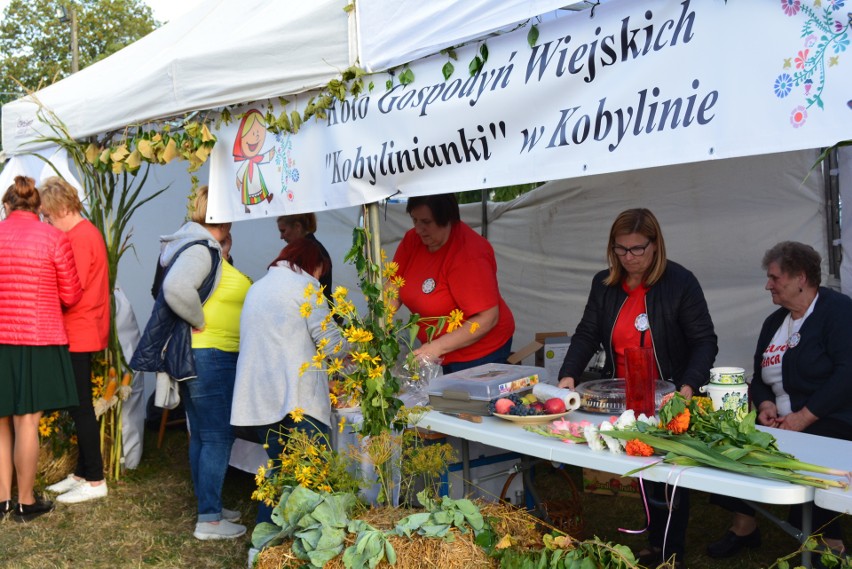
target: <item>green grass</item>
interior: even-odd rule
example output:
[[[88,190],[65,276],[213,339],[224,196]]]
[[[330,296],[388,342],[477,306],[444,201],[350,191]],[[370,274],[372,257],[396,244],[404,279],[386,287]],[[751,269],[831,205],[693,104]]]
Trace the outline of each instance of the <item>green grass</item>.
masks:
[[[168,432],[162,449],[156,449],[156,434],[147,432],[143,459],[139,469],[128,471],[121,482],[111,484],[109,496],[105,499],[76,505],[58,505],[55,511],[27,524],[16,523],[9,519],[0,522],[0,569],[147,569],[151,568],[240,569],[247,567],[249,538],[221,541],[199,541],[192,536],[195,520],[195,501],[190,483],[186,433],[176,430]],[[796,541],[765,519],[760,520],[764,543],[760,549],[746,551],[734,559],[719,561],[705,557],[704,548],[724,532],[730,519],[727,513],[708,503],[708,494],[693,491],[687,550],[687,566],[694,569],[753,569],[772,566],[776,559],[798,550]],[[646,536],[621,533],[618,528],[641,529],[646,524],[641,500],[625,496],[606,496],[583,493],[581,499],[587,538],[596,535],[604,540],[627,545],[637,551],[646,545]],[[250,535],[257,507],[249,498],[254,486],[253,475],[231,469],[227,475],[224,491],[224,502],[227,507],[241,511]],[[545,499],[564,499],[566,485],[563,479],[551,474],[549,467],[536,469],[536,483]],[[580,468],[570,468],[569,473],[581,489]],[[843,522],[847,538],[851,535],[852,518],[844,515]],[[782,518],[786,516],[786,507],[775,507],[771,510]]]

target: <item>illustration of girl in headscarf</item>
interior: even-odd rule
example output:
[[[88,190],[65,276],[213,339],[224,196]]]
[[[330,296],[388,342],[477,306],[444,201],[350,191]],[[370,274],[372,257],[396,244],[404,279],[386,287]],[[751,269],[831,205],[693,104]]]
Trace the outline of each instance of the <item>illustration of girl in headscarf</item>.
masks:
[[[267,132],[263,116],[257,109],[251,109],[243,117],[235,138],[233,150],[234,162],[244,162],[238,170],[236,180],[237,189],[241,192],[241,201],[244,205],[246,214],[251,212],[248,206],[257,204],[265,200],[270,203],[274,197],[269,191],[260,169],[259,164],[270,162],[274,158],[275,152],[274,148],[262,154],[261,149],[265,141]]]

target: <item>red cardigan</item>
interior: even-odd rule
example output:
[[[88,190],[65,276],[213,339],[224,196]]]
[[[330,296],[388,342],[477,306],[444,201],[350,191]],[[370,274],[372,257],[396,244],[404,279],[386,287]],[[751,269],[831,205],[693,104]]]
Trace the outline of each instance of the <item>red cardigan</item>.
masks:
[[[82,292],[69,239],[62,231],[40,221],[35,213],[18,210],[10,212],[6,220],[0,222],[0,344],[37,346],[54,345],[68,345],[68,339],[63,321],[62,306],[72,306],[80,300]]]

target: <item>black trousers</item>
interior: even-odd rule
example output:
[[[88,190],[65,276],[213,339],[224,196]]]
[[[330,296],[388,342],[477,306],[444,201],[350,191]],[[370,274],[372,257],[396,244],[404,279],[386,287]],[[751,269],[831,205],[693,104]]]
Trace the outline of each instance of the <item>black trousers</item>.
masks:
[[[79,405],[68,410],[74,422],[77,433],[78,455],[77,465],[74,474],[78,477],[92,482],[104,480],[103,462],[100,445],[98,421],[95,417],[92,395],[91,368],[92,352],[72,352],[70,355],[76,383]]]
[[[672,555],[676,555],[678,561],[684,561],[686,534],[689,518],[690,498],[689,490],[679,486],[673,493],[672,486],[668,486],[668,501],[671,505],[671,517],[669,521],[669,508],[666,502],[666,484],[658,482],[647,484],[650,488],[648,500],[650,520],[649,531],[649,544],[653,547],[662,549],[665,543],[662,559],[669,559]],[[668,532],[666,533],[666,524],[668,524]]]
[[[841,524],[835,518],[841,514],[814,505],[812,510],[813,532],[821,533],[825,538],[843,540],[843,533]],[[844,422],[827,418],[816,421],[803,431],[809,434],[852,441],[852,426]],[[755,516],[756,512],[753,508],[740,499],[717,495],[713,495],[709,498],[711,503],[718,505],[732,512]],[[801,530],[802,505],[791,505],[788,517],[789,523]]]

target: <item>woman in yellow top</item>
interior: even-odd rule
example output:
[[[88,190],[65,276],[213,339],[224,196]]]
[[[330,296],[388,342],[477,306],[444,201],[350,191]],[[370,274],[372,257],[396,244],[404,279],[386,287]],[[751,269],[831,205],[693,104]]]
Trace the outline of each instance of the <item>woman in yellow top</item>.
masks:
[[[190,221],[185,224],[173,235],[162,237],[160,264],[166,269],[161,291],[155,305],[154,314],[163,309],[162,304],[176,316],[192,326],[191,355],[195,368],[195,376],[180,382],[180,390],[190,427],[190,467],[199,508],[194,536],[200,540],[237,538],[245,533],[246,527],[237,523],[240,513],[223,508],[221,494],[234,437],[230,422],[231,408],[240,340],[239,322],[243,303],[251,281],[227,262],[221,243],[227,243],[230,233],[231,223],[212,224],[206,222],[207,186],[198,189]],[[131,364],[134,369],[146,369],[143,355],[150,352],[162,335],[152,316]]]

